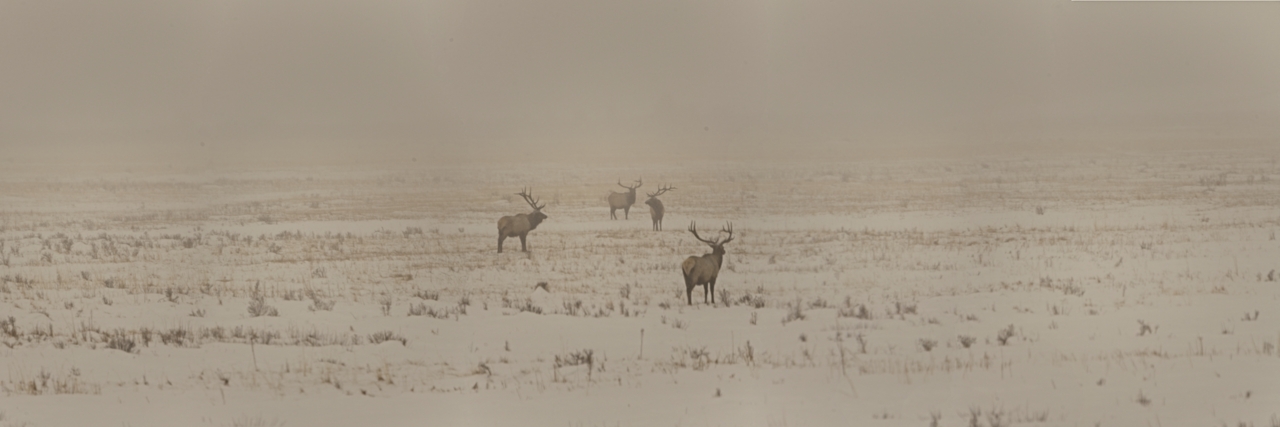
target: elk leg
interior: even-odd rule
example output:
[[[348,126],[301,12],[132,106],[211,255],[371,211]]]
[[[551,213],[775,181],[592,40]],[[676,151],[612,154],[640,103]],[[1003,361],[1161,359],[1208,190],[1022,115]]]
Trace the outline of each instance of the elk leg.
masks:
[[[498,238],[498,248],[497,252],[502,254],[502,250],[503,242],[506,237],[504,234],[500,234]]]
[[[616,208],[611,208],[611,213],[610,211],[611,217],[611,219],[616,220]]]
[[[527,234],[522,234],[519,236],[520,238],[522,248],[522,252],[527,252],[526,241]]]
[[[709,283],[709,291],[711,299],[711,304],[714,305],[715,303],[715,293],[714,289],[715,285],[715,279],[712,279]]]
[[[624,209],[624,219],[629,220],[629,206],[625,208]]]
[[[687,301],[688,305],[692,305],[691,293],[694,286],[691,279],[686,275],[686,289]]]

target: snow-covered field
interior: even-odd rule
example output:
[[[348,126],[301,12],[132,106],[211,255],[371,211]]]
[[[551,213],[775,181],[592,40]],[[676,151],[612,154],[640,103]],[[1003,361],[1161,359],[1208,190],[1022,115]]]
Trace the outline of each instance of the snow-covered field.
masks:
[[[0,426],[313,426],[330,425],[807,426],[811,425],[940,426],[1280,426],[1280,172],[1275,153],[1185,152],[1172,154],[892,161],[783,165],[708,163],[612,167],[560,165],[395,169],[297,169],[227,173],[160,171],[90,174],[19,165],[0,174],[0,283]],[[685,301],[680,262],[710,250],[686,230],[693,220],[708,239],[727,221],[735,227],[712,304]],[[641,193],[671,183],[663,232],[653,232],[642,194],[627,220],[609,220],[607,193],[642,177]],[[550,218],[529,235],[529,254],[513,238],[496,254],[497,218],[530,210],[516,193],[527,185]]]

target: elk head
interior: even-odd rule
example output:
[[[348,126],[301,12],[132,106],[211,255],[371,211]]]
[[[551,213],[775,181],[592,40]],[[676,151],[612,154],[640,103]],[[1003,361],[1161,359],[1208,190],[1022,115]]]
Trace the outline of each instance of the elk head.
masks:
[[[516,194],[521,196],[533,209],[533,212],[529,213],[528,216],[530,222],[533,227],[549,217],[545,214],[540,211],[546,205],[537,203],[541,198],[535,200],[530,194],[529,188],[525,187],[521,192]]]
[[[636,189],[642,185],[642,178],[635,181],[635,186],[629,186],[621,184],[620,180],[618,181],[618,185],[624,188],[628,189],[628,204],[633,204],[635,201]]]
[[[644,203],[651,205],[656,201],[656,197],[661,195],[668,191],[676,189],[677,188],[667,185],[659,188],[658,191],[651,193],[646,193],[649,199]]]

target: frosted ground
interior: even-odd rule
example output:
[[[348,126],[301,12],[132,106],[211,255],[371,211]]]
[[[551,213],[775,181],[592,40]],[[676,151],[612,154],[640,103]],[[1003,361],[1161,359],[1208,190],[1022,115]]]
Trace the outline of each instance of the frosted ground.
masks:
[[[586,168],[566,165],[380,169],[299,169],[211,173],[172,170],[90,173],[18,164],[0,173],[0,412],[0,426],[306,426],[333,425],[803,426],[812,425],[919,426],[1280,426],[1280,176],[1275,153],[1189,152],[1157,156],[1027,157],[790,165],[702,164]],[[694,219],[707,238],[729,220],[735,226],[713,304],[685,302],[679,262],[709,249],[685,230]],[[652,231],[646,207],[637,202],[628,220],[610,221],[606,198],[617,182],[643,178],[642,193],[670,183],[664,231]],[[513,238],[496,254],[496,219],[530,210],[515,192],[529,185],[550,218],[530,234],[527,255]]]

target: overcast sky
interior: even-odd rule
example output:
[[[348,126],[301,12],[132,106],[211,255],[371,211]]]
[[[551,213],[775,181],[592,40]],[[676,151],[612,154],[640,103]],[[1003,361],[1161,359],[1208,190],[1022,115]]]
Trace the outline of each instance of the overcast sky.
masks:
[[[660,159],[677,156],[770,158],[792,152],[855,160],[859,152],[904,147],[919,151],[1029,148],[1099,141],[1159,141],[1193,145],[1198,141],[1280,141],[1280,3],[999,1],[686,1],[643,0],[463,1],[189,0],[133,1],[0,0],[0,158],[24,160],[62,157],[141,162],[290,158],[320,161],[353,160],[613,159]]]

